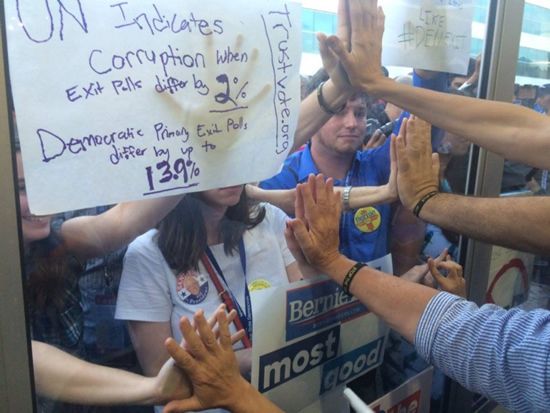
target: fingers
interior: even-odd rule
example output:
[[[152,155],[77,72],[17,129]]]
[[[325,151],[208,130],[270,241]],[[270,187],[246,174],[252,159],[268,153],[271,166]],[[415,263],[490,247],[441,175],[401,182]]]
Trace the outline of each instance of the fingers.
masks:
[[[295,214],[296,218],[302,220],[305,224],[306,222],[305,217],[304,200],[302,190],[302,184],[298,184],[296,188],[295,207]]]
[[[198,402],[194,397],[190,399],[180,400],[176,400],[172,401],[165,406],[162,411],[164,413],[180,413],[198,410],[200,410],[202,406]]]
[[[432,174],[434,178],[434,180],[439,178],[440,162],[439,157],[439,153],[435,152],[431,154],[432,170]]]
[[[227,320],[229,324],[231,324],[237,315],[237,311],[234,309],[230,311],[232,312],[227,313]],[[217,340],[218,338],[219,340],[219,333],[220,335],[219,326],[216,326],[212,329]],[[220,308],[221,306],[212,314],[211,318],[215,318],[214,319],[217,324],[217,312]],[[234,344],[240,340],[234,340],[232,335],[232,340],[233,344]],[[236,333],[234,336],[238,335]]]
[[[220,304],[216,310],[212,313],[208,319],[208,324],[212,330],[216,324],[217,320],[217,316],[216,315],[217,311],[222,310],[226,311],[225,310],[225,304]]]
[[[317,201],[317,197],[316,188],[317,190],[316,181],[316,175],[312,174],[311,173],[308,177],[308,184],[312,194],[313,199],[316,204]]]
[[[351,28],[349,18],[348,0],[339,0],[337,13],[338,15],[338,22],[337,35],[343,42],[347,50],[349,51],[350,46]]]
[[[386,140],[386,135],[382,133],[381,129],[377,129],[368,141],[364,148],[365,149],[373,149],[382,145],[383,145]]]
[[[219,337],[220,343],[220,347],[226,350],[232,347],[230,330],[229,329],[229,325],[225,311],[218,311],[217,316],[219,327],[220,333]]]
[[[443,261],[446,257],[450,258],[450,256],[448,256],[448,248],[444,248],[442,252],[436,257],[434,261],[436,265]]]
[[[231,344],[233,345],[242,340],[244,337],[246,333],[245,333],[244,329],[242,329],[235,333],[236,334],[231,335]]]
[[[308,184],[301,185],[300,190],[302,196],[304,208],[304,215],[309,217],[312,211],[314,210],[316,202],[315,201],[313,192],[315,185],[314,181],[315,177],[313,174],[308,177]],[[293,228],[296,229],[294,225],[293,224]]]
[[[428,265],[430,272],[438,284],[440,285],[444,282],[445,278],[438,270],[435,262],[432,258],[428,258]]]
[[[195,368],[196,363],[194,359],[191,354],[177,344],[177,342],[172,338],[168,338],[165,342],[165,347],[167,351],[177,364],[180,367],[184,370],[184,372],[191,376]],[[187,325],[192,333],[198,338],[198,337],[191,326],[187,318],[183,317],[180,321],[180,328],[183,333],[184,327],[183,329],[184,320]],[[186,326],[185,329],[189,332]],[[188,336],[189,339],[189,333]]]
[[[380,40],[381,41],[383,37],[383,34],[385,30],[385,15],[381,6],[379,6],[377,10],[378,20],[377,35]]]
[[[398,137],[402,137],[405,148],[407,145],[407,131],[408,131],[407,127],[408,123],[410,120],[409,118],[403,118],[400,127],[398,135]]]
[[[332,50],[328,45],[327,41],[327,37],[324,33],[318,32],[316,35],[318,42],[319,50],[321,57],[323,66],[328,73],[337,65],[338,61],[338,57]]]
[[[332,35],[327,38],[327,44],[328,46],[340,60],[343,65],[346,69],[350,67],[350,58],[348,50],[346,46],[342,40],[336,36]]]
[[[327,185],[325,184],[324,177],[322,174],[320,174],[314,177],[315,197],[316,195],[317,204],[326,205],[327,201],[328,203]],[[331,186],[331,193],[333,193],[332,184]]]
[[[307,229],[305,225],[302,220],[296,219],[290,220],[290,225],[294,234],[295,238],[299,245],[302,251],[307,250],[311,245],[311,240]]]
[[[463,270],[462,266],[455,262],[450,260],[450,256],[449,259],[446,261],[437,264],[437,268],[441,268],[448,272],[447,273],[447,278],[462,278],[463,276]]]
[[[205,349],[203,344],[200,338],[195,329],[191,324],[187,317],[182,317],[180,321],[180,329],[188,349],[191,354],[196,357],[201,354],[203,354]],[[201,310],[199,310],[200,313],[204,316],[204,312]]]
[[[407,173],[409,169],[409,164],[407,154],[406,129],[408,119],[404,118],[400,127],[399,133],[395,140],[395,145],[398,168],[399,172]]]
[[[392,171],[397,170],[397,165],[396,144],[396,138],[395,134],[391,134],[390,139],[391,140],[390,145],[390,157],[391,169]]]
[[[364,27],[364,23],[363,18],[364,18],[363,11],[363,6],[360,0],[348,0],[349,14],[351,26],[352,44],[354,43],[353,37],[355,33]]]

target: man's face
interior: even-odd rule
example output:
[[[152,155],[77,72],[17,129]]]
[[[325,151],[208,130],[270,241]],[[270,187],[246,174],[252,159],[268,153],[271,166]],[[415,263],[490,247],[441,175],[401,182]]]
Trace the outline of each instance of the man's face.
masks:
[[[323,146],[328,149],[339,154],[343,154],[354,153],[362,147],[364,136],[365,138],[367,108],[363,98],[348,99],[345,109],[331,118],[314,137],[318,144]]]

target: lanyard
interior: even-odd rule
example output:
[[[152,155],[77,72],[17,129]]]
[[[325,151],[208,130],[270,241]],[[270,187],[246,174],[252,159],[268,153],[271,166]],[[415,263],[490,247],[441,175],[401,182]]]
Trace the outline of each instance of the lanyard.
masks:
[[[244,290],[245,302],[245,309],[242,308],[231,291],[220,267],[212,252],[207,245],[204,255],[202,255],[201,260],[218,291],[220,299],[227,307],[229,311],[235,309],[238,315],[235,319],[234,322],[238,330],[244,329],[246,333],[242,340],[246,348],[250,348],[252,339],[252,316],[251,301],[248,286],[246,279],[246,256],[243,238],[241,237],[239,244],[239,250],[240,258],[245,280]],[[224,288],[217,277],[216,272],[217,272],[227,288]],[[211,267],[213,266],[216,271]]]

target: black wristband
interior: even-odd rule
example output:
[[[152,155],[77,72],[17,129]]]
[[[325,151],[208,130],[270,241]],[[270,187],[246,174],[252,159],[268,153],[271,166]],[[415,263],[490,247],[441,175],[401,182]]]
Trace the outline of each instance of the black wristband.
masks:
[[[334,111],[327,107],[327,106],[322,93],[322,88],[325,83],[326,82],[321,82],[318,87],[317,90],[317,96],[319,105],[323,111],[329,114],[334,115],[342,111],[346,106],[347,102],[344,103],[340,108],[335,111]]]
[[[345,277],[342,284],[343,291],[348,295],[350,296],[352,295],[349,291],[351,283],[353,280],[355,276],[359,271],[359,270],[364,267],[368,265],[362,262],[357,262],[348,272]]]
[[[419,217],[420,212],[423,207],[427,201],[436,195],[439,194],[439,191],[432,191],[421,198],[416,205],[413,210],[413,214],[417,217]]]

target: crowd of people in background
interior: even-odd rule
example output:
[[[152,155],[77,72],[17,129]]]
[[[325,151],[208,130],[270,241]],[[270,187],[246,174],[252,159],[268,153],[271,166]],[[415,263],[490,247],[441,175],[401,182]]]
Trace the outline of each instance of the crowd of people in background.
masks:
[[[369,403],[431,364],[440,369],[432,391],[432,411],[440,410],[444,375],[519,412],[550,410],[550,392],[546,361],[550,352],[550,312],[506,310],[493,306],[478,307],[467,300],[462,268],[457,263],[460,234],[487,242],[532,252],[544,258],[550,251],[546,230],[550,228],[547,198],[473,198],[464,196],[467,165],[473,143],[506,157],[502,192],[523,190],[546,195],[550,122],[545,116],[550,108],[550,84],[536,89],[536,100],[523,100],[518,86],[514,105],[484,102],[474,98],[480,76],[481,56],[472,59],[466,76],[415,69],[409,75],[391,79],[380,62],[384,16],[374,0],[339,0],[339,32],[333,36],[317,35],[324,67],[306,82],[294,148],[279,174],[262,182],[69,213],[53,217],[32,215],[27,202],[21,152],[17,152],[21,224],[25,254],[25,275],[39,412],[108,412],[147,411],[153,407],[104,407],[110,405],[166,405],[166,412],[221,408],[237,412],[275,412],[280,410],[249,385],[253,344],[251,292],[326,274],[392,327],[381,375],[368,374],[351,386]],[[386,274],[362,264],[392,253],[394,274]],[[521,224],[514,222],[518,210],[526,218]],[[524,142],[516,142],[520,129]]]

